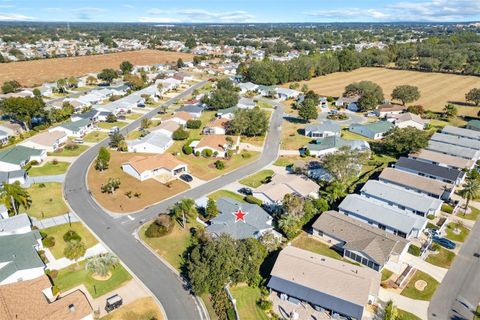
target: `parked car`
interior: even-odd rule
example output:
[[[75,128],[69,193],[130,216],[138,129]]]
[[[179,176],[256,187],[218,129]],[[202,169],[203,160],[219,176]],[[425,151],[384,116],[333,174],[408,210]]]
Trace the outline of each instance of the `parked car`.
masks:
[[[187,174],[181,174],[179,178],[184,181],[187,182],[191,182],[193,181],[193,177],[191,175]]]
[[[74,143],[79,144],[83,144],[84,142],[83,138],[75,138],[74,141]]]
[[[454,249],[456,248],[456,244],[452,241],[448,239],[441,237],[437,236],[433,236],[432,239],[433,242],[437,243],[442,246],[448,249]]]
[[[109,130],[109,135],[114,135],[114,134],[119,132],[120,130],[121,129],[117,126],[113,127]]]
[[[114,295],[106,299],[106,303],[105,310],[108,312],[110,312],[122,306],[123,302],[122,298],[117,294]]]
[[[253,193],[253,191],[249,188],[244,187],[242,188],[241,188],[237,191],[240,193],[246,195],[252,195]]]

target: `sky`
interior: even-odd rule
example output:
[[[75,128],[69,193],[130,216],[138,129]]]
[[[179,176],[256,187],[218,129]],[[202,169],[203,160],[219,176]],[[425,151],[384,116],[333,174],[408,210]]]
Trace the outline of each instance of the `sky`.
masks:
[[[197,22],[216,23],[273,22],[401,22],[405,21],[436,22],[480,21],[480,0],[176,0],[79,0],[75,1],[61,0],[0,0],[0,21],[60,21],[83,22],[144,22],[167,23],[193,23]]]

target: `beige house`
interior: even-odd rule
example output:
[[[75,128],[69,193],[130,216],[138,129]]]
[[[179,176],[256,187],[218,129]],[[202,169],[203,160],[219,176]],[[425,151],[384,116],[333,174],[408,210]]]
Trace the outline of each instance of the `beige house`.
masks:
[[[174,121],[163,121],[157,126],[153,128],[149,129],[148,130],[148,131],[157,133],[161,133],[170,137],[172,137],[174,131],[175,131],[181,127],[182,126],[178,123]]]
[[[226,118],[216,118],[207,124],[203,130],[203,134],[207,134],[205,135],[212,134],[225,135],[226,131],[225,127],[226,125],[230,120]]]
[[[423,130],[428,122],[417,115],[412,113],[407,112],[407,113],[396,114],[390,115],[387,116],[387,120],[392,122],[396,127],[400,128],[413,127],[419,130]]]
[[[183,111],[178,111],[180,112],[176,112],[172,115],[164,119],[164,121],[173,121],[183,126],[186,125],[187,121],[193,119],[192,115],[190,113]]]
[[[148,180],[146,179],[154,178],[163,183],[165,183],[174,179],[181,174],[188,172],[187,164],[180,161],[171,154],[156,154],[158,155],[146,156],[134,156],[129,161],[122,164],[123,171],[141,181]]]
[[[262,185],[253,191],[253,195],[263,201],[263,203],[270,204],[281,204],[285,195],[288,194],[295,194],[304,198],[310,197],[313,198],[317,198],[318,196],[319,185],[307,177],[305,176],[293,174],[275,174],[272,178],[271,182]]]
[[[66,142],[68,138],[66,133],[63,131],[53,131],[51,132],[43,132],[36,135],[20,143],[20,145],[34,149],[46,150],[48,152],[53,152],[57,150],[60,146]]]

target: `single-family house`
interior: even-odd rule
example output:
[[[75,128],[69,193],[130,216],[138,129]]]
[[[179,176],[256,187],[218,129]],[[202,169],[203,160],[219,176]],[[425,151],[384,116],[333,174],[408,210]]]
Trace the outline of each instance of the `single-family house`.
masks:
[[[304,130],[304,132],[305,136],[313,138],[323,138],[331,136],[340,136],[341,132],[341,129],[339,125],[335,122],[331,120],[326,120],[319,123],[307,125]]]
[[[85,294],[79,289],[58,298],[53,290],[49,277],[43,274],[35,278],[0,286],[0,320],[9,320],[13,319],[20,320],[94,320],[93,310]]]
[[[314,142],[310,143],[305,146],[305,150],[309,150],[311,156],[319,157],[329,153],[336,152],[339,148],[347,146],[352,149],[362,151],[367,151],[371,149],[368,142],[360,140],[350,140],[344,139],[338,136],[328,136],[328,137],[316,139]]]
[[[11,122],[3,122],[1,123],[0,124],[0,130],[1,130],[7,133],[8,136],[10,136],[14,137],[24,132],[25,131],[23,127],[19,123]]]
[[[44,271],[45,265],[36,251],[42,247],[41,236],[37,229],[26,233],[5,235],[0,236],[0,260],[0,285],[33,279],[38,277],[44,275]]]
[[[441,133],[435,133],[431,136],[430,140],[433,141],[449,144],[461,147],[468,148],[476,150],[480,150],[480,140],[479,140],[468,138],[461,137],[456,135]]]
[[[177,112],[185,112],[189,113],[192,117],[196,119],[200,117],[205,108],[201,103],[197,103],[195,104],[187,104],[179,108]]]
[[[11,137],[6,131],[0,130],[0,145],[1,145],[5,144],[9,142],[9,138]]]
[[[477,144],[480,143],[480,133],[479,131],[463,128],[456,127],[452,126],[446,126],[442,129],[442,133],[472,140],[477,141]],[[473,121],[480,121],[478,120],[470,120],[469,124]]]
[[[66,98],[63,102],[68,102],[73,107],[75,112],[78,112],[85,108],[86,108],[92,105],[91,103],[86,103],[82,101],[75,98]],[[63,103],[62,102],[62,107],[63,107]]]
[[[466,128],[467,129],[476,131],[480,131],[480,120],[474,119],[472,120],[471,120],[467,123]]]
[[[224,109],[219,109],[216,114],[217,117],[225,118],[230,119],[230,120],[234,118],[234,114],[237,109],[238,111],[238,108],[236,107],[232,107]]]
[[[359,111],[358,104],[357,106],[358,101],[360,98],[360,96],[356,95],[355,96],[349,97],[339,97],[335,102],[335,106],[338,107],[342,108],[342,107],[346,108],[351,111],[355,112]]]
[[[423,130],[428,122],[424,120],[418,115],[412,113],[406,112],[408,113],[404,113],[389,115],[387,115],[387,120],[393,123],[396,127],[400,128],[413,127],[419,130]]]
[[[386,134],[389,131],[393,128],[393,124],[388,121],[379,121],[377,122],[364,124],[354,123],[349,126],[349,131],[363,136],[374,140],[378,140],[383,138]]]
[[[90,122],[94,123],[100,120],[98,118],[100,113],[99,111],[95,109],[91,109],[91,110],[81,113],[76,113],[72,114],[70,118],[72,122],[76,122],[77,121],[86,119],[90,120]]]
[[[437,165],[459,170],[468,170],[472,169],[475,165],[475,161],[468,159],[441,153],[425,149],[422,149],[417,152],[409,154],[409,158],[418,160]]]
[[[7,212],[7,216],[3,216],[0,212],[0,236],[29,233],[32,229],[31,226],[31,222],[29,216],[25,213],[23,213],[9,217]],[[7,211],[5,205],[1,205],[0,211]]]
[[[281,100],[296,99],[302,94],[302,92],[295,90],[286,88],[278,87],[274,89],[275,90],[277,98]]]
[[[224,135],[226,134],[226,130],[225,128],[227,123],[231,120],[227,118],[216,118],[210,122],[205,126],[203,130],[203,134],[209,135],[210,134],[215,134]]]
[[[424,177],[405,171],[398,170],[393,168],[386,168],[380,173],[379,180],[386,183],[391,183],[413,191],[431,196],[439,199],[448,200],[453,193],[455,186],[449,183]]]
[[[384,104],[377,106],[377,107],[374,112],[375,115],[379,117],[385,117],[394,115],[398,115],[402,113],[406,110],[406,107],[401,105]]]
[[[185,126],[188,120],[193,120],[193,118],[191,114],[187,112],[183,111],[178,111],[174,113],[174,114],[163,119],[165,121],[173,121],[183,126]]]
[[[253,99],[249,98],[247,98],[241,97],[238,102],[236,106],[241,109],[252,109],[256,107],[256,103]]]
[[[53,132],[57,131],[64,132],[67,136],[72,137],[78,137],[80,138],[84,136],[92,130],[93,128],[92,122],[88,119],[83,119],[73,122],[66,122],[50,129],[49,128],[49,132]]]
[[[11,148],[0,152],[0,171],[8,172],[21,170],[28,162],[32,161],[36,161],[40,163],[44,161],[47,155],[46,150],[35,149],[19,145],[17,145]]]
[[[363,319],[368,305],[375,303],[378,296],[380,284],[380,274],[372,269],[344,262],[292,246],[286,246],[279,254],[272,269],[267,287],[274,291],[281,299],[298,303],[303,302],[311,305],[317,310],[326,311],[333,316],[355,319]]]
[[[101,102],[106,98],[105,96],[92,93],[87,93],[83,95],[81,95],[75,99],[85,106],[91,106],[95,104],[99,104]]]
[[[156,132],[152,132],[141,138],[136,139],[127,141],[128,152],[151,153],[157,153],[161,154],[165,152],[172,144],[173,146],[173,141],[171,137],[167,135],[160,133]]]
[[[222,234],[227,234],[235,239],[258,238],[266,232],[274,230],[272,224],[273,218],[258,205],[240,202],[231,198],[219,198],[216,203],[219,213],[217,216],[211,219],[206,229],[208,233],[216,237],[220,236]]]
[[[17,180],[21,185],[25,184],[28,177],[28,175],[26,171],[22,169],[18,170],[10,171],[0,171],[0,185],[4,183],[6,183],[11,184],[16,182]]]
[[[163,183],[165,183],[174,179],[181,174],[188,172],[187,164],[180,161],[171,154],[156,154],[158,155],[144,156],[134,156],[128,161],[122,164],[122,170],[132,176],[141,181],[144,181],[151,178],[155,178]]]
[[[338,208],[339,212],[346,215],[376,227],[404,238],[418,237],[426,226],[427,222],[427,219],[422,217],[388,205],[380,203],[371,199],[355,194],[348,194],[340,204]]]
[[[277,93],[276,92],[276,88],[273,86],[268,86],[260,85],[257,87],[257,91],[261,96],[266,97],[275,97]]]
[[[273,175],[270,182],[262,185],[253,191],[253,195],[264,203],[271,205],[277,204],[277,205],[281,204],[286,194],[293,194],[305,198],[318,198],[319,185],[307,177],[302,175],[290,174],[278,174],[280,173]]]
[[[200,140],[193,141],[190,145],[193,149],[195,153],[198,152],[201,154],[204,150],[211,150],[214,157],[218,157],[222,158],[226,157],[227,150],[235,150],[239,146],[240,136],[212,135],[206,135]]]
[[[447,143],[430,140],[426,149],[429,150],[445,154],[463,158],[466,159],[476,161],[480,159],[480,151],[473,149],[456,145],[454,145]]]
[[[408,212],[425,217],[432,215],[437,215],[441,208],[443,201],[433,197],[423,194],[395,185],[375,180],[368,180],[359,193],[365,197],[378,201]]]
[[[405,171],[432,179],[437,180],[451,184],[458,185],[462,183],[465,177],[465,172],[455,169],[445,167],[417,160],[404,157],[400,157],[398,161],[395,164],[395,168],[399,170]]]
[[[346,258],[359,263],[377,271],[381,271],[385,265],[392,271],[401,269],[402,258],[408,249],[408,243],[405,239],[363,222],[335,211],[328,211],[323,213],[312,225],[312,234],[329,243]]]
[[[244,94],[250,91],[251,92],[255,92],[259,86],[251,82],[247,82],[245,83],[239,83],[238,86],[240,89],[240,93]]]
[[[57,150],[60,146],[66,142],[68,138],[66,133],[63,131],[45,131],[47,132],[42,132],[24,141],[19,144],[20,145],[34,149],[46,150],[48,152],[53,152]]]
[[[173,133],[181,127],[181,125],[176,122],[172,121],[162,121],[158,126],[151,128],[148,129],[149,132],[163,134],[169,137],[172,137]]]
[[[181,81],[173,78],[167,78],[165,79],[160,79],[156,80],[155,85],[157,85],[161,83],[162,85],[161,89],[159,93],[162,94],[163,94],[169,91],[173,90],[177,88],[181,85]]]

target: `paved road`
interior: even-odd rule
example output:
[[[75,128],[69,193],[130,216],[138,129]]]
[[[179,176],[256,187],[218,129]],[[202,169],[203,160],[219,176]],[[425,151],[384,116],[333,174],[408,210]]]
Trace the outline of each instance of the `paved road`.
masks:
[[[151,218],[160,212],[165,212],[166,208],[183,197],[199,197],[216,190],[236,180],[253,173],[277,158],[280,138],[282,108],[279,105],[273,114],[269,133],[266,140],[266,148],[260,159],[249,165],[189,191],[181,195],[148,208],[133,215],[135,220],[133,221],[126,217],[116,219],[107,213],[95,203],[88,191],[85,178],[90,164],[96,156],[100,147],[107,144],[107,140],[102,142],[86,151],[71,166],[68,171],[64,188],[65,198],[73,210],[88,226],[127,266],[153,293],[162,304],[169,319],[199,319],[203,317],[194,297],[184,290],[180,280],[170,269],[160,262],[156,255],[151,252],[134,238],[134,232],[141,222]],[[122,134],[139,127],[142,117],[153,117],[159,108],[150,112],[122,129]],[[171,105],[178,99],[185,97],[205,82],[197,84],[173,99],[163,105]]]
[[[428,311],[428,318],[433,320],[456,319],[472,319],[475,311],[480,301],[480,257],[475,257],[474,253],[480,253],[480,222],[477,221],[472,229],[468,238],[460,250],[451,267],[432,298]]]

